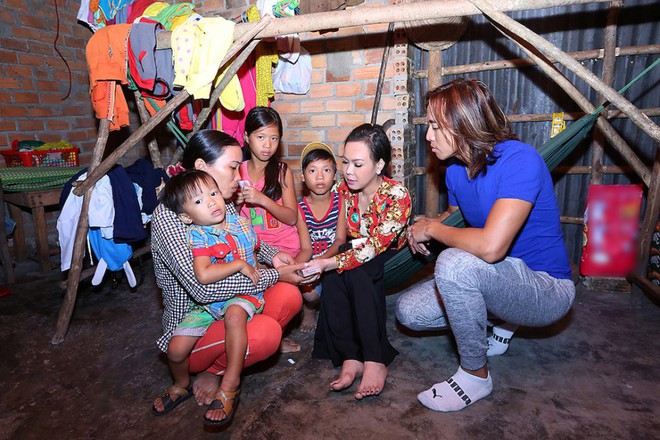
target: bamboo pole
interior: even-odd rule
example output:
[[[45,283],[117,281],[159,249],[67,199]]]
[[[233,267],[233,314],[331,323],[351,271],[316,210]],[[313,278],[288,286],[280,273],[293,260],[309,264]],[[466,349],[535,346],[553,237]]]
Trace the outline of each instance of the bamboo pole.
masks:
[[[427,163],[426,185],[425,212],[426,216],[437,216],[439,213],[439,175],[436,171],[439,167],[439,159],[427,148],[426,164]],[[429,51],[428,60],[428,69],[429,73],[428,84],[428,90],[430,91],[436,88],[442,84],[442,50],[438,49]]]
[[[516,58],[518,59],[500,60],[494,60],[477,63],[443,67],[443,75],[454,75],[506,69],[529,67],[537,64],[530,58]],[[638,46],[616,47],[614,53],[616,57],[632,55],[656,54],[660,53],[660,45],[642,45]],[[572,52],[567,52],[567,54],[576,60],[583,60],[600,59],[604,58],[604,49],[589,50]],[[413,72],[413,78],[427,78],[427,72],[424,68]],[[558,62],[551,57],[547,58],[554,63]]]
[[[476,6],[490,19],[509,31],[523,39],[545,54],[551,56],[582,79],[602,96],[615,105],[630,117],[631,121],[655,140],[660,143],[660,127],[643,114],[631,103],[612,88],[603,83],[598,77],[564,52],[539,35],[497,10],[487,0],[468,0]]]
[[[148,142],[148,148],[152,162],[155,168],[162,168],[162,162],[160,152],[155,137]],[[138,111],[142,124],[146,123],[151,117],[145,106],[143,98],[141,94],[138,90],[134,90],[134,95]]]
[[[88,231],[89,219],[88,212],[93,189],[91,189],[84,193],[82,208],[75,235],[71,266],[68,274],[67,287],[64,299],[59,311],[58,318],[53,336],[50,342],[55,345],[63,342],[69,326],[75,304],[82,267],[82,261],[84,253],[85,239]],[[110,120],[101,118],[98,138],[93,151],[91,163],[87,173],[93,172],[101,162],[107,142],[109,134]],[[109,90],[115,90],[114,83]]]
[[[260,35],[260,39],[305,32],[317,31],[329,29],[376,24],[479,15],[480,11],[466,0],[432,0],[421,2],[381,6],[363,5],[345,10],[307,14],[273,20]],[[604,3],[610,0],[499,0],[498,8],[503,11],[532,10],[593,3]],[[157,49],[163,49],[170,48],[170,32],[161,32],[157,37]],[[246,22],[235,25],[234,40],[243,35],[250,26]]]
[[[622,0],[615,0],[610,3],[610,9],[607,16],[606,25],[604,33],[604,53],[602,75],[602,82],[608,86],[612,86],[614,77],[614,71],[616,59],[615,53],[616,47],[617,24],[620,11],[623,5]],[[601,184],[603,176],[603,165],[605,138],[602,130],[595,130],[592,145],[592,162],[591,183],[596,184]],[[607,102],[602,98],[599,103],[601,105]]]
[[[83,194],[95,183],[111,169],[118,161],[122,157],[163,120],[168,116],[186,100],[190,95],[188,91],[184,89],[172,99],[151,118],[137,130],[133,133],[112,153],[95,168],[92,172],[88,173],[87,179],[83,182],[74,190],[74,194],[79,195]],[[223,66],[230,60],[246,45],[260,33],[254,24],[250,31],[244,34],[232,44],[220,65]]]
[[[550,61],[534,53],[524,44],[517,39],[524,37],[516,31],[522,31],[526,35],[534,35],[539,38],[533,38],[534,42],[524,39],[527,44],[532,44],[537,48],[541,39],[540,46],[546,46],[551,44],[531,31],[503,14],[496,11],[483,0],[469,0],[474,3],[484,7],[484,13],[495,25],[500,32],[519,46],[530,58],[534,59],[538,66],[554,81],[587,113],[591,113],[596,109],[577,89],[572,83],[561,74]],[[650,171],[621,137],[602,116],[597,119],[596,124],[604,133],[612,144],[622,156],[633,168],[646,186],[650,185]],[[631,113],[619,107],[625,113],[630,117]],[[650,120],[636,109],[637,113]]]

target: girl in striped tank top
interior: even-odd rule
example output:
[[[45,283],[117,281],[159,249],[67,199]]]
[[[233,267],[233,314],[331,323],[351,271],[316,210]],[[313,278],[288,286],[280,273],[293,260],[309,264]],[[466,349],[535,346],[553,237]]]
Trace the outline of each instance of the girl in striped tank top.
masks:
[[[307,195],[299,202],[300,214],[304,219],[308,229],[312,247],[312,259],[322,256],[329,257],[336,255],[340,245],[346,242],[346,215],[341,197],[333,188],[336,172],[336,159],[330,147],[323,143],[314,142],[307,145],[303,150],[301,156],[301,167],[303,174],[303,181],[307,189]],[[304,300],[303,305],[303,319],[299,329],[303,332],[313,332],[316,327],[316,309],[318,308],[321,291],[320,280],[314,283],[301,285]]]

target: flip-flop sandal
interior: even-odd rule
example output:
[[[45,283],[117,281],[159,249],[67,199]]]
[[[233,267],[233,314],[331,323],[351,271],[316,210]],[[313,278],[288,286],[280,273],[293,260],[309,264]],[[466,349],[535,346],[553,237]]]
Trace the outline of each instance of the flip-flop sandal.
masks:
[[[158,411],[155,406],[152,405],[152,412],[157,416],[165,415],[171,411],[180,404],[193,396],[192,389],[192,385],[185,388],[174,385],[172,385],[166,389],[160,397],[164,407],[163,411]],[[173,400],[171,396],[178,396],[177,400]]]
[[[218,420],[208,419],[205,414],[203,420],[205,425],[209,426],[218,427],[224,426],[231,422],[238,404],[240,393],[240,388],[234,392],[225,391],[220,388],[216,393],[215,398],[207,408],[207,410],[221,410],[225,414],[225,418]]]

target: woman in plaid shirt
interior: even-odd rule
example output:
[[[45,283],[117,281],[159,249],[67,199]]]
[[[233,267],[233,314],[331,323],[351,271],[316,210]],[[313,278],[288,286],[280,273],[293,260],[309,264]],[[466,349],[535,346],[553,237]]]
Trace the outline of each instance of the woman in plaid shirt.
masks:
[[[203,304],[226,300],[238,294],[253,294],[264,291],[265,306],[261,315],[257,315],[247,324],[248,344],[245,368],[269,357],[277,351],[281,341],[282,329],[301,310],[302,300],[300,292],[295,285],[304,280],[295,272],[303,268],[305,264],[294,264],[293,257],[263,243],[257,255],[258,261],[273,267],[260,270],[257,286],[249,278],[239,273],[213,284],[201,284],[196,280],[192,265],[192,255],[186,239],[186,227],[175,214],[161,204],[154,211],[152,221],[152,251],[156,281],[162,291],[164,308],[162,321],[164,334],[157,342],[158,347],[165,353],[173,331],[194,303]],[[193,136],[186,147],[181,165],[187,169],[201,169],[214,177],[225,200],[231,199],[238,187],[239,176],[238,169],[242,159],[241,147],[235,139],[224,133],[213,130],[202,130]],[[210,405],[219,387],[220,377],[226,369],[225,340],[225,329],[222,321],[215,321],[198,341],[190,356],[190,372],[197,375],[193,385],[193,393],[199,405]],[[205,417],[210,420],[221,420],[224,416],[223,410],[207,410]],[[230,214],[237,214],[233,203],[227,201],[226,211]],[[173,393],[167,397],[175,402],[187,396]],[[156,410],[160,410],[164,398],[154,404]]]

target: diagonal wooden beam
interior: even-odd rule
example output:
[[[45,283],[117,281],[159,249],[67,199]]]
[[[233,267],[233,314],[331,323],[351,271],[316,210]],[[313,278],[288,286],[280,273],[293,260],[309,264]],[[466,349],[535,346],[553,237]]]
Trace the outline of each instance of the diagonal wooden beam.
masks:
[[[617,93],[613,88],[606,85],[594,74],[583,66],[577,61],[545,39],[496,9],[487,0],[468,0],[483,12],[488,18],[527,41],[540,51],[556,60],[581,78],[596,91],[626,114],[633,122],[656,141],[660,143],[660,127],[651,120],[626,99]]]

